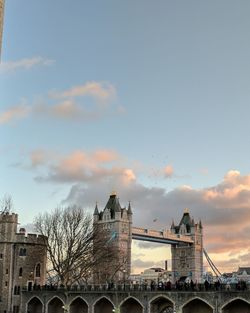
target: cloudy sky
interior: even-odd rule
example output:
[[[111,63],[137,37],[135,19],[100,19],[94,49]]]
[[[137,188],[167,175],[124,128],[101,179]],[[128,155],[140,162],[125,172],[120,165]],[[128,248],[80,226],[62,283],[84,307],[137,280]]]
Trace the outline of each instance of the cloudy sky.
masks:
[[[11,194],[22,224],[31,223],[35,215],[60,205],[78,204],[92,210],[97,200],[100,208],[104,206],[111,191],[116,190],[124,207],[131,199],[134,215],[134,225],[161,229],[170,227],[172,219],[178,222],[182,215],[184,208],[188,207],[195,220],[201,219],[204,225],[204,243],[206,249],[221,271],[236,270],[238,266],[250,265],[250,146],[248,136],[250,132],[250,2],[246,0],[175,1],[161,0],[116,1],[54,0],[32,1],[11,0],[6,2],[0,80],[0,195]],[[134,243],[133,263],[136,270],[153,265],[170,258],[169,248]],[[153,261],[148,252],[153,248],[157,257]]]

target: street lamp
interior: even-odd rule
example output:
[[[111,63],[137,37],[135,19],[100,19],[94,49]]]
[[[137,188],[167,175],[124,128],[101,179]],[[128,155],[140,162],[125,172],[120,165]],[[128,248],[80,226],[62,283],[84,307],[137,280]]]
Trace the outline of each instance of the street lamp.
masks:
[[[126,275],[126,269],[123,269],[123,281],[124,289],[125,291],[125,287]]]
[[[118,308],[115,308],[111,311],[115,313],[120,313],[120,309],[117,307]]]
[[[64,311],[64,313],[70,312],[69,311],[69,306],[67,305],[63,305],[62,308]]]

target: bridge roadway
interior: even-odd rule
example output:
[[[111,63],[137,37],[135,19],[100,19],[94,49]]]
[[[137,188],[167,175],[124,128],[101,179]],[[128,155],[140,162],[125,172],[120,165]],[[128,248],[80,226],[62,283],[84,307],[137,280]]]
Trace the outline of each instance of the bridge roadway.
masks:
[[[250,285],[247,290],[236,290],[235,285],[231,290],[209,291],[204,291],[204,287],[201,291],[151,290],[148,288],[135,288],[135,286],[118,286],[114,289],[110,290],[105,286],[87,286],[91,288],[86,288],[82,286],[77,288],[54,288],[49,290],[42,288],[38,290],[28,291],[22,291],[22,305],[20,313],[110,313],[114,312],[119,313],[250,313]]]
[[[145,241],[161,243],[166,244],[170,244],[187,243],[192,244],[193,242],[192,238],[189,236],[181,235],[177,234],[173,234],[168,230],[159,231],[157,230],[148,229],[136,227],[132,227],[132,239]]]

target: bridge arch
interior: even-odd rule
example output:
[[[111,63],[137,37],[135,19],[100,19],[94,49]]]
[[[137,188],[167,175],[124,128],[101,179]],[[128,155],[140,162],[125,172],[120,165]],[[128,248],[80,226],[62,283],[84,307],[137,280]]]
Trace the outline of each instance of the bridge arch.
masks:
[[[92,312],[97,313],[112,313],[112,311],[115,307],[115,306],[111,299],[105,296],[101,296],[93,303]]]
[[[87,302],[84,298],[80,296],[75,296],[77,297],[73,298],[69,304],[70,313],[76,313],[80,311],[81,309],[81,313],[88,313],[89,307],[88,303]]]
[[[175,304],[173,300],[166,296],[162,294],[161,294],[152,298],[149,302],[149,313],[156,313],[160,312],[160,313],[167,308],[169,308],[169,312],[171,313],[170,309],[173,311]]]
[[[121,313],[127,313],[131,312],[136,313],[144,313],[145,308],[144,307],[140,300],[132,296],[129,296],[123,300],[120,304],[119,306],[120,310]],[[127,307],[123,308],[123,305],[127,302],[131,300],[132,300],[132,305],[130,305],[126,308]],[[137,302],[138,306],[136,307],[135,308]]]
[[[36,313],[41,313],[43,312],[43,308],[44,304],[42,300],[41,300],[39,296],[34,296],[27,302],[26,307],[26,311],[27,313],[31,312]]]
[[[232,299],[231,299],[224,304],[223,305],[221,308],[220,312],[223,313],[241,313],[241,309],[243,313],[247,311],[243,310],[246,309],[249,311],[250,311],[250,302],[247,300],[241,297],[236,297]]]
[[[48,302],[47,305],[47,313],[64,313],[64,311],[63,307],[65,304],[63,300],[59,297],[57,296],[52,297]]]
[[[206,299],[198,297],[195,297],[191,298],[187,301],[181,306],[181,313],[189,313],[193,312],[194,308],[196,313],[212,313],[214,312],[214,308]]]

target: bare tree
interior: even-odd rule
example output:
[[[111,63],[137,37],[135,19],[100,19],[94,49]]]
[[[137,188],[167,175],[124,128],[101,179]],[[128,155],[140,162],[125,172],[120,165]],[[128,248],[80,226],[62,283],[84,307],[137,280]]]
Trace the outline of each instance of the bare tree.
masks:
[[[13,209],[14,208],[12,196],[8,194],[5,194],[0,200],[0,212],[5,213],[10,213]]]
[[[54,282],[66,285],[71,285],[77,282],[87,281],[95,268],[105,260],[114,260],[117,254],[114,248],[109,243],[110,237],[108,232],[100,227],[93,228],[92,216],[86,214],[84,210],[75,206],[64,208],[58,208],[50,213],[40,214],[34,221],[36,231],[43,235],[47,238],[47,249],[48,263],[50,267],[48,271]]]

